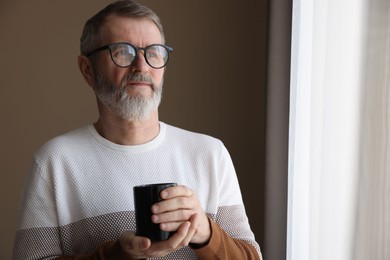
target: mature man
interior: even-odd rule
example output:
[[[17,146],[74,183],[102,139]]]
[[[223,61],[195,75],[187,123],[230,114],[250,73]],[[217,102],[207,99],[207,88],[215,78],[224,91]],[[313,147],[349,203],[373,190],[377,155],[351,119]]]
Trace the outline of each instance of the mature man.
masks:
[[[261,259],[260,249],[249,226],[232,162],[226,149],[220,141],[211,137],[182,130],[159,121],[158,108],[161,98],[164,73],[172,48],[166,46],[162,26],[156,14],[148,8],[130,0],[114,2],[87,21],[81,39],[81,54],[78,59],[79,68],[86,81],[96,94],[99,113],[97,122],[52,139],[40,148],[34,156],[33,164],[24,191],[20,221],[14,248],[14,259],[34,259],[49,258],[72,259],[143,259],[147,258],[180,259]],[[160,194],[164,200],[152,206],[152,221],[160,225],[162,230],[175,232],[167,241],[152,242],[148,238],[135,236],[135,220],[132,187],[137,185],[160,182],[177,182],[178,186],[166,189]]]

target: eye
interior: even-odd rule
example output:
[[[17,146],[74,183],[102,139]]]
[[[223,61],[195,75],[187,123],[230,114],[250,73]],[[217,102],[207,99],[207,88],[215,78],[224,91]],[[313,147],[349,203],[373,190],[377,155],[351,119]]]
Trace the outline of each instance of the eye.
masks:
[[[154,51],[148,51],[146,55],[147,55],[147,58],[158,58],[159,56],[159,54]]]
[[[119,46],[121,45],[117,46],[111,50],[113,57],[117,57],[126,56],[130,54],[129,49],[127,46]]]
[[[154,59],[164,59],[164,58],[166,55],[166,49],[164,47],[155,45],[157,46],[153,46],[148,49],[146,54],[147,56],[147,58]]]
[[[111,47],[111,53],[113,61],[119,66],[124,67],[129,66],[132,62],[136,56],[136,52],[134,48],[130,45],[126,44],[116,44]]]

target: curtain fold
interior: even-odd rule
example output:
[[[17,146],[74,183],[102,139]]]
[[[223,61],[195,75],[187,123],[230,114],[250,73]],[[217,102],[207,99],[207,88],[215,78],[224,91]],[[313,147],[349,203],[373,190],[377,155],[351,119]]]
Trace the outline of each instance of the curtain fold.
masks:
[[[354,238],[354,259],[390,259],[390,141],[390,2],[386,0],[371,0],[366,7],[367,16],[365,27],[362,82],[363,86],[361,113],[361,139],[358,190],[358,200],[355,220],[356,224]]]

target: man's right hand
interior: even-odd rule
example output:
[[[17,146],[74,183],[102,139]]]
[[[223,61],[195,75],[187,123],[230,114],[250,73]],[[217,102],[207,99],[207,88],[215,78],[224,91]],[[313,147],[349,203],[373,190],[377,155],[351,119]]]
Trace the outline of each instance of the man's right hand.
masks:
[[[155,242],[152,243],[151,240],[145,237],[136,236],[134,232],[130,231],[126,231],[120,236],[119,241],[122,251],[132,259],[144,259],[154,257],[161,257],[188,245],[191,239],[195,233],[199,220],[199,216],[195,213],[190,219],[190,220],[183,223],[180,226],[177,230],[168,240]]]

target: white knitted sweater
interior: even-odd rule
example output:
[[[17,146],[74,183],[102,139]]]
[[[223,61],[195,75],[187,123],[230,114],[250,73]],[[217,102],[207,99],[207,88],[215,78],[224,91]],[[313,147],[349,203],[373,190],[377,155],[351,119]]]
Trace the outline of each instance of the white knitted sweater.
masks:
[[[238,182],[231,159],[224,145],[218,140],[208,136],[187,131],[160,122],[160,133],[155,139],[143,145],[125,146],[113,143],[100,136],[92,125],[77,129],[49,141],[38,150],[34,157],[32,167],[26,182],[21,208],[20,220],[14,248],[14,259],[34,259],[93,252],[103,242],[116,239],[125,230],[135,230],[133,195],[133,186],[151,183],[172,182],[188,186],[196,192],[206,213],[213,219],[232,237],[244,240],[259,249],[249,226],[242,200]],[[188,246],[163,258],[165,259],[196,259],[196,255]]]

